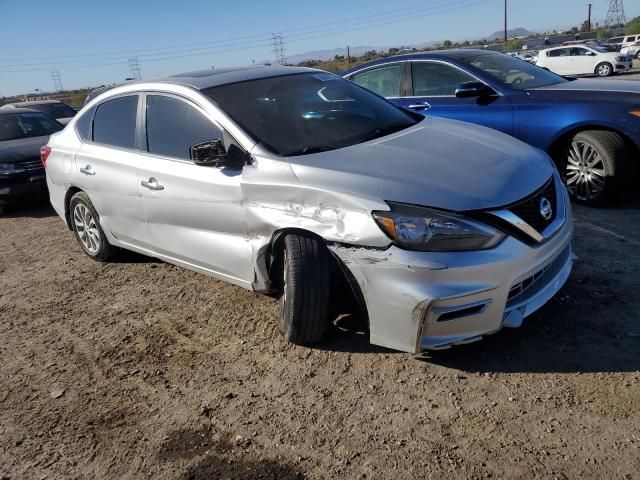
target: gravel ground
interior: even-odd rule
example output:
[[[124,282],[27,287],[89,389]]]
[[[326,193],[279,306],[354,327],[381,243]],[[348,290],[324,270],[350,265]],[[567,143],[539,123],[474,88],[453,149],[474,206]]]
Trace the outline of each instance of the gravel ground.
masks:
[[[0,339],[0,477],[13,479],[74,478],[393,478],[640,478],[640,220],[640,199],[630,199],[625,206],[601,210],[576,209],[575,249],[580,259],[565,289],[518,330],[505,330],[478,343],[419,358],[370,346],[357,318],[350,317],[317,349],[287,345],[276,332],[276,301],[180,268],[129,253],[115,263],[98,264],[84,256],[72,235],[47,206],[0,216]]]

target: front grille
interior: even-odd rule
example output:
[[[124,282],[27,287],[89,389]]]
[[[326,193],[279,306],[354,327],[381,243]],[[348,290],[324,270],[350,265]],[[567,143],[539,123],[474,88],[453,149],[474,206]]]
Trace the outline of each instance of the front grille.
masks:
[[[545,186],[529,197],[507,208],[540,233],[542,233],[548,225],[552,223],[557,214],[556,210],[557,204],[555,183],[552,177]],[[545,198],[551,203],[552,214],[549,219],[545,219],[541,213],[541,198]]]
[[[40,172],[44,170],[40,159],[32,159],[28,160],[20,161],[17,165],[24,169],[28,172]]]

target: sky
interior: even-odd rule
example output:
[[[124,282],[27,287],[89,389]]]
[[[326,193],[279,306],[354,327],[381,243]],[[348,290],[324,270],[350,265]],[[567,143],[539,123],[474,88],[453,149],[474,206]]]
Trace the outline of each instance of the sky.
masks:
[[[29,0],[0,0],[0,96],[4,96],[54,90],[51,71],[58,71],[64,89],[88,87],[121,82],[132,76],[128,58],[138,58],[143,80],[201,68],[235,66],[274,60],[270,36],[274,33],[282,34],[286,55],[353,45],[394,46],[418,44],[431,41],[477,39],[503,29],[504,0],[325,0],[321,2],[273,0],[261,1],[143,0]],[[604,21],[609,0],[509,0],[509,28],[523,27],[533,31],[544,31],[580,25],[586,19],[588,2],[593,3],[593,22]],[[627,19],[640,15],[640,0],[624,0]]]

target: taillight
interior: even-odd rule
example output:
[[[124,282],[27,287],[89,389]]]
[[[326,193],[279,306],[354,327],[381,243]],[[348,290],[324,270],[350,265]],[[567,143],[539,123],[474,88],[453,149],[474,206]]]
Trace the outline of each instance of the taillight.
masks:
[[[46,163],[49,155],[50,155],[51,151],[51,147],[50,147],[46,145],[40,147],[40,156],[43,167],[46,167]]]

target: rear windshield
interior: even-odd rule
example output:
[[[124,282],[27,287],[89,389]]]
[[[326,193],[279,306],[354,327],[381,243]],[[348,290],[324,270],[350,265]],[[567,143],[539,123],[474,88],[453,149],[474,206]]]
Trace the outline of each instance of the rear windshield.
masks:
[[[285,156],[303,155],[341,148],[360,143],[398,131],[413,125],[424,117],[418,116],[414,117],[369,91],[335,75],[321,72],[260,79],[225,85],[208,89],[203,92],[212,99],[250,135],[259,143],[275,154]]]
[[[34,112],[30,113],[4,114],[0,115],[0,141],[5,141],[33,137],[50,135],[63,129],[63,126],[46,115]]]
[[[56,119],[63,118],[73,117],[77,112],[65,104],[59,103],[55,103],[53,104],[41,104],[29,105],[27,108],[39,111],[48,115]]]

